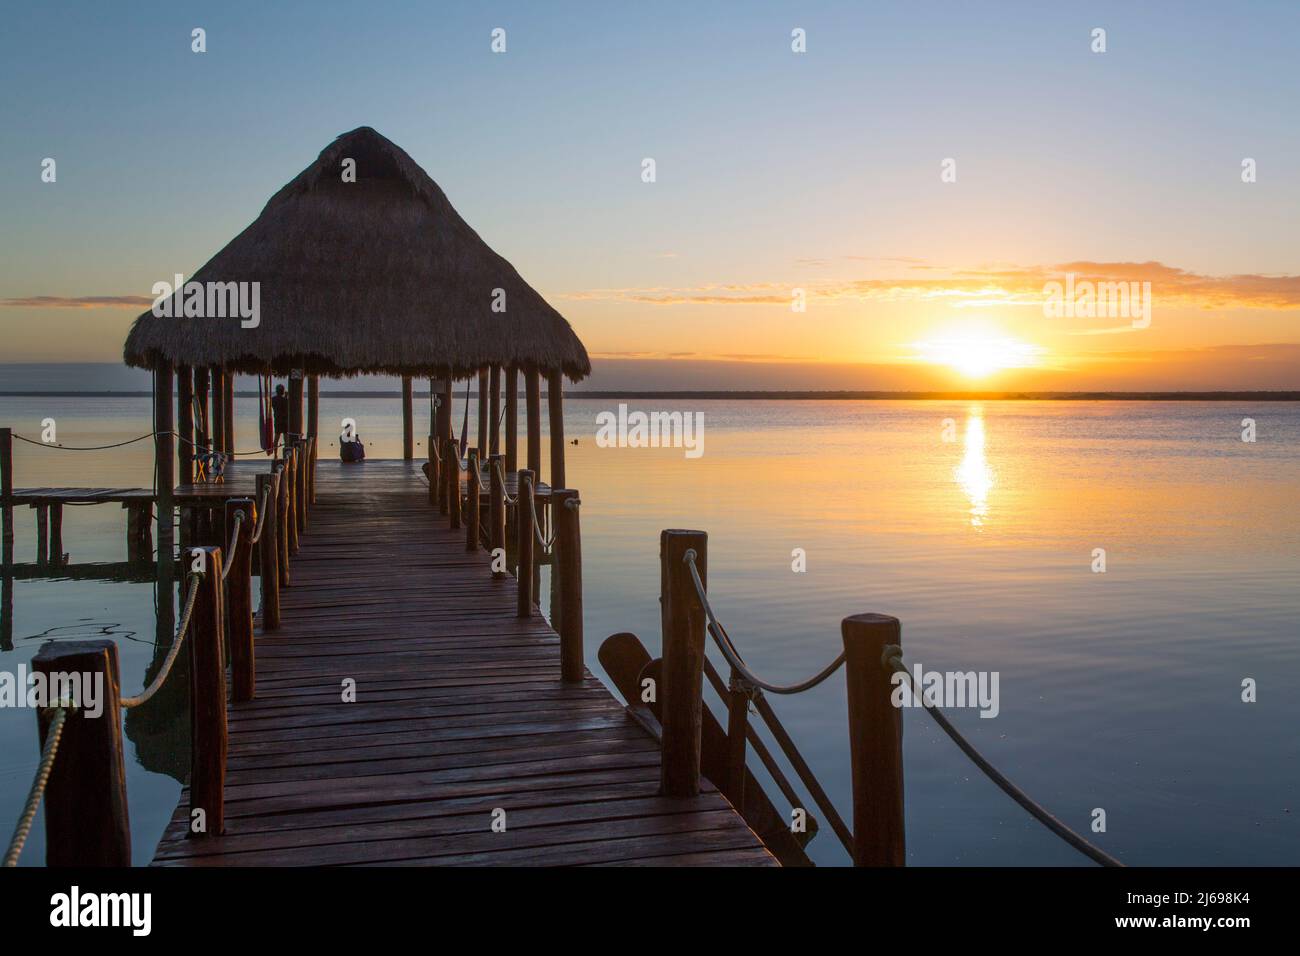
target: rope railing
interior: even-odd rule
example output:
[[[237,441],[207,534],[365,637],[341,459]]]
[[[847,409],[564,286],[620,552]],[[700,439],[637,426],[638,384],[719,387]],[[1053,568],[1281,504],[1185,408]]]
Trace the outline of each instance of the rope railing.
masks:
[[[536,495],[530,495],[529,500],[529,506],[531,510],[532,525],[537,543],[543,554],[548,556],[552,554],[555,538],[554,527],[549,537],[544,537],[541,530],[541,523],[535,507]]]
[[[159,671],[150,685],[137,696],[121,698],[121,705],[125,710],[144,704],[156,694],[168,678],[188,631],[199,588],[199,583],[203,576],[203,572],[191,572],[190,577],[190,587],[176,635]]]
[[[225,553],[227,560],[223,563],[221,578],[223,583],[228,579],[231,569],[236,564],[232,559],[235,552],[244,518],[244,511],[238,511],[235,515],[232,525],[231,539],[228,548]]]
[[[505,492],[506,480],[506,476],[501,458],[497,458],[494,463],[494,467],[501,480],[502,486],[502,494],[504,502],[507,506],[512,506],[516,504],[518,497],[517,493],[514,497]]]
[[[28,797],[16,826],[3,862],[3,867],[15,867],[30,833],[37,810],[43,798],[53,767],[68,714],[75,705],[65,699],[52,709],[53,715],[47,731],[41,756]]]
[[[925,698],[924,693],[917,690],[914,679],[902,663],[902,649],[897,645],[886,645],[880,664],[888,671],[906,676],[910,691],[937,724],[984,774],[1005,793],[1053,833],[1077,850],[1103,866],[1120,867],[1125,865],[1077,833],[1031,798],[988,761],[951,723],[939,708]]]
[[[917,690],[912,676],[903,665],[901,646],[889,643],[881,657],[881,665],[889,672],[904,674],[911,691],[926,711],[972,762],[998,787],[1050,831],[1076,850],[1103,866],[1120,867],[1124,864],[1070,828],[1029,796],[992,765],[951,723],[942,711]],[[707,630],[733,670],[733,683],[729,691],[746,693],[757,702],[760,690],[783,695],[798,694],[818,686],[845,664],[846,656],[844,652],[819,672],[797,684],[777,685],[763,680],[748,667],[712,608],[696,565],[697,555],[693,549],[687,549],[683,560],[689,571],[696,595],[707,619]],[[792,755],[793,743],[778,735],[778,741],[797,768],[801,760]],[[767,719],[771,707],[763,707],[758,711]],[[802,769],[799,776],[813,789]],[[822,803],[814,790],[814,802]]]
[[[261,539],[266,521],[267,507],[270,490],[270,482],[264,486],[260,503],[257,506],[257,518],[253,534],[250,542],[255,545],[259,543]]]
[[[708,619],[708,631],[731,667],[746,681],[755,687],[780,695],[798,694],[816,687],[835,673],[845,662],[844,652],[819,672],[803,681],[788,685],[779,685],[768,682],[757,676],[745,663],[712,609],[696,566],[696,554],[694,550],[687,550],[685,558],[697,595]]]
[[[94,451],[107,450],[121,447],[168,433],[166,432],[152,432],[121,442],[97,446],[70,446],[54,443],[35,440],[12,432],[13,438],[38,447],[57,450],[78,451]]]

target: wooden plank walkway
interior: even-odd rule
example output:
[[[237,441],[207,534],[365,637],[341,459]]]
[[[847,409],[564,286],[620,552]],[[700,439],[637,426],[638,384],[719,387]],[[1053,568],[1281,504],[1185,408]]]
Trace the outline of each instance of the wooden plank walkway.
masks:
[[[292,586],[281,591],[283,627],[257,637],[257,700],[230,706],[225,835],[187,840],[189,792],[185,793],[157,849],[154,865],[775,865],[775,860],[723,796],[707,780],[699,799],[671,800],[657,795],[660,757],[657,745],[589,671],[580,686],[560,683],[558,637],[539,613],[524,621],[515,616],[516,581],[492,579],[486,552],[465,552],[465,530],[452,531],[430,505],[418,462],[372,461],[353,467],[322,459],[317,468],[317,500],[292,571]],[[491,832],[492,811],[506,811],[506,832]],[[342,702],[342,684],[356,680],[356,702]]]

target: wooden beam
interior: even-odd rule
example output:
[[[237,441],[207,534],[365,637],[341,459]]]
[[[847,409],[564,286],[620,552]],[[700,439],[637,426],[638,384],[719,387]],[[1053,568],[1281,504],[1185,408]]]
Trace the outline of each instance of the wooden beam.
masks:
[[[541,435],[540,374],[536,368],[527,368],[524,375],[525,379],[527,426],[527,469],[533,472],[534,480],[539,480],[541,473]]]
[[[194,484],[194,454],[193,373],[191,367],[187,365],[177,366],[176,376],[177,388],[176,410],[177,430],[180,436],[176,449],[178,471],[177,475],[180,485]]]
[[[412,379],[410,375],[404,375],[401,380],[402,394],[403,452],[403,459],[408,461],[413,460],[414,443],[413,418],[413,394]]]
[[[548,374],[548,404],[549,416],[548,420],[551,464],[550,483],[552,488],[566,488],[565,465],[565,447],[563,411],[562,371]]]
[[[518,471],[518,370],[512,366],[505,370],[505,468],[507,473]]]

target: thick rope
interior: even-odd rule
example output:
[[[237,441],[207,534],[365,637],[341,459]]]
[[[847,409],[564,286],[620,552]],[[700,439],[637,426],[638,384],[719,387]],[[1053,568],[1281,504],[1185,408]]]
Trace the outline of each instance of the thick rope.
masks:
[[[54,715],[47,730],[46,738],[36,773],[23,811],[16,826],[3,862],[4,867],[15,867],[29,835],[38,808],[44,795],[58,749],[66,719],[72,705],[64,700],[59,706],[52,708]]]
[[[95,451],[112,449],[124,446],[155,437],[159,434],[166,434],[166,432],[152,432],[132,439],[117,443],[98,446],[69,446],[38,441],[14,433],[11,437],[38,447],[72,451]]]
[[[534,532],[536,541],[544,556],[553,554],[553,547],[555,539],[554,528],[549,538],[544,538],[541,531],[541,523],[535,508],[536,495],[529,496],[529,501]]]
[[[789,685],[775,685],[763,680],[747,667],[723,626],[717,619],[708,601],[707,596],[695,564],[696,554],[693,549],[687,549],[684,561],[688,567],[699,599],[709,621],[708,629],[718,647],[733,669],[752,685],[775,694],[788,695],[800,693],[815,687],[833,675],[846,660],[843,652],[820,672],[801,682]]]
[[[948,720],[941,710],[926,701],[923,694],[917,690],[914,680],[903,664],[901,648],[897,645],[885,645],[880,662],[885,669],[905,675],[912,693],[941,728],[990,780],[1052,832],[1077,850],[1103,866],[1122,868],[1124,864],[1075,832],[1031,798],[993,766]]]
[[[221,579],[224,584],[234,564],[233,558],[244,518],[244,511],[237,511],[233,523],[230,544],[224,556],[225,560],[221,574]]]
[[[506,481],[506,477],[501,459],[499,458],[493,463],[497,474],[501,478],[503,500],[508,507],[517,503],[517,494],[513,497],[505,492]]]
[[[258,507],[256,524],[251,543],[255,545],[259,543],[264,529],[270,490],[271,486],[271,482],[267,482],[263,487],[263,491],[261,501]]]
[[[120,703],[123,708],[133,708],[145,703],[156,694],[168,677],[186,636],[196,601],[200,581],[203,576],[201,572],[192,572],[190,576],[191,585],[177,633],[159,672],[149,686],[137,696],[121,698]]]

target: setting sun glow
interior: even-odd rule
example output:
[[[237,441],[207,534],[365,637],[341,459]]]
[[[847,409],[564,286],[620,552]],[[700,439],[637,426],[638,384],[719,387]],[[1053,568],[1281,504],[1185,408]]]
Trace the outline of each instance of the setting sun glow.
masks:
[[[1042,347],[1007,337],[987,336],[969,336],[965,337],[934,339],[914,343],[914,347],[922,361],[932,364],[945,365],[968,377],[979,378],[1004,369],[1030,367],[1036,365],[1043,351]]]

